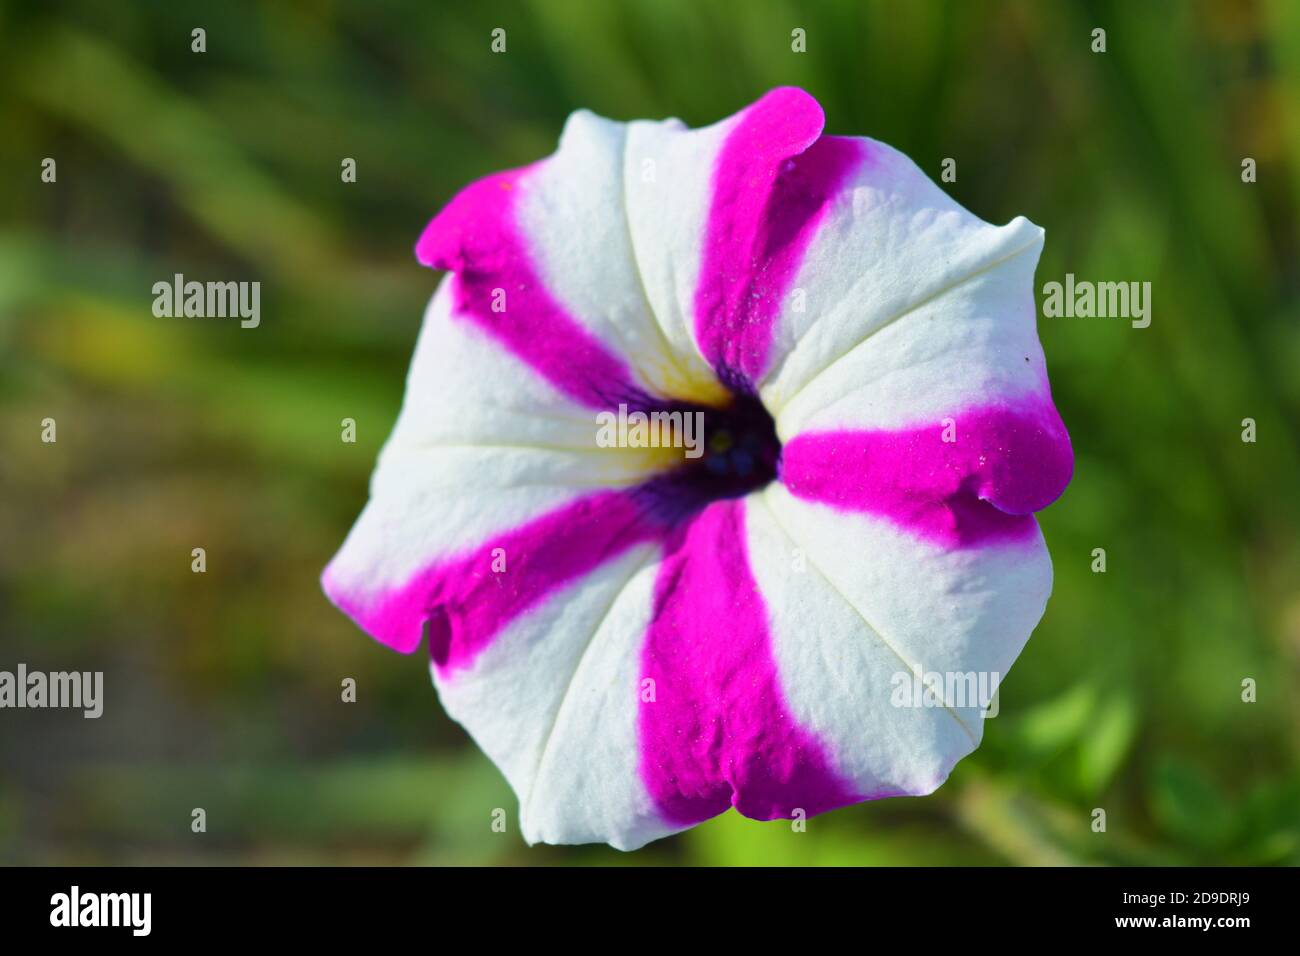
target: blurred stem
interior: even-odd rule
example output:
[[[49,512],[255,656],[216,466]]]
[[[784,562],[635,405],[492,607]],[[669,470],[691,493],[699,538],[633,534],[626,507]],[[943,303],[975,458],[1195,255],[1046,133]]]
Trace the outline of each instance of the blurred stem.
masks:
[[[983,776],[968,780],[951,806],[956,822],[972,836],[1017,865],[1040,866],[1079,866],[1080,860],[1053,843],[1041,821],[1042,811],[1033,798],[1022,793],[1016,794]]]

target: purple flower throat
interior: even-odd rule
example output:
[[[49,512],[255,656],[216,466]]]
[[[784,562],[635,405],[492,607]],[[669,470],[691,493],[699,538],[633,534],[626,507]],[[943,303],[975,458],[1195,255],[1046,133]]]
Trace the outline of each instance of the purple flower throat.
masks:
[[[742,497],[767,485],[778,477],[781,446],[772,417],[757,397],[734,389],[731,404],[721,408],[685,403],[673,403],[653,410],[685,413],[703,413],[702,454],[699,458],[684,458],[680,465],[644,483],[637,491],[643,505],[657,519],[673,526],[687,520],[714,501]]]

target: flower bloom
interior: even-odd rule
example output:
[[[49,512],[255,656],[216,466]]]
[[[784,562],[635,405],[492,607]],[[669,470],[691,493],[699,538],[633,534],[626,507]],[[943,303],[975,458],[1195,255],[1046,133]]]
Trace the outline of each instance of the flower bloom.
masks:
[[[810,815],[863,800],[934,791],[983,734],[979,700],[909,708],[890,699],[898,674],[1005,674],[1040,618],[1051,588],[1051,564],[1034,513],[1058,498],[1073,473],[1071,443],[1051,400],[1031,285],[1044,232],[1023,218],[992,227],[947,198],[906,156],[872,139],[825,135],[823,110],[805,91],[781,87],[717,125],[689,131],[679,121],[616,123],[581,110],[569,118],[554,156],[470,184],[428,225],[415,250],[421,263],[450,273],[431,299],[415,351],[402,412],[373,472],[370,500],[322,580],[328,596],[376,640],[407,654],[425,638],[442,704],[503,771],[519,798],[523,836],[530,842],[605,842],[629,850],[733,808],[758,820]],[[623,406],[635,411],[703,413],[705,453],[690,459],[680,449],[598,447],[596,416]]]

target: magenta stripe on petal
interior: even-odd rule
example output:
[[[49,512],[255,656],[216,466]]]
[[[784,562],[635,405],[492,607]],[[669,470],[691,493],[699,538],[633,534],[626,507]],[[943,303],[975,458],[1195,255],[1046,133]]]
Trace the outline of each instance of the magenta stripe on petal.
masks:
[[[686,827],[733,807],[755,819],[789,818],[800,808],[810,815],[861,800],[836,773],[820,742],[795,720],[783,695],[772,650],[766,607],[748,565],[743,500],[717,501],[676,533],[657,575],[652,620],[642,652],[642,677],[654,680],[654,701],[642,699],[639,723],[641,776],[661,815],[672,824]]]
[[[327,568],[323,583],[329,598],[375,639],[405,654],[418,648],[426,620],[429,625],[429,652],[442,677],[471,665],[477,655],[511,622],[551,594],[642,542],[663,533],[628,493],[606,492],[584,497],[511,530],[498,534],[466,555],[439,562],[419,572],[404,585],[378,596],[356,597],[347,588],[338,585]]]
[[[825,116],[814,98],[797,88],[780,88],[772,91],[744,111],[727,135],[715,165],[700,273],[694,301],[696,337],[702,352],[725,383],[750,390],[767,367],[775,322],[811,239],[850,171],[862,158],[862,145],[855,140],[821,135]]]
[[[517,223],[516,204],[522,191],[528,188],[529,167],[491,175],[466,187],[426,227],[416,246],[416,257],[423,265],[456,272],[454,312],[478,325],[567,396],[587,406],[605,408],[623,401],[635,403],[641,395],[628,365],[574,319],[549,293],[530,258],[527,241]]]
[[[1025,405],[978,408],[949,416],[951,426],[941,420],[933,424],[897,430],[839,431],[801,434],[784,445],[780,479],[793,495],[844,510],[871,513],[922,537],[948,547],[974,546],[989,541],[1022,539],[1035,533],[1032,513],[1046,507],[1063,492],[1073,473],[1073,454],[1068,434],[1053,404],[1047,399]],[[954,441],[944,442],[946,427]]]

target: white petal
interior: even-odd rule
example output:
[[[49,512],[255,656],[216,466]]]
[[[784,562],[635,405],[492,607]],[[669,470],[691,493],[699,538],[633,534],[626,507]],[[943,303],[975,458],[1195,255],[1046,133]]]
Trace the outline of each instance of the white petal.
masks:
[[[651,292],[639,270],[643,241],[634,246],[628,218],[655,185],[644,183],[638,166],[639,148],[631,146],[634,130],[646,124],[622,124],[580,109],[568,118],[556,153],[537,166],[520,198],[519,219],[543,281],[570,315],[615,353],[631,361],[641,382],[656,395],[700,401],[717,401],[723,396],[707,367],[679,337],[671,341],[651,310]],[[653,237],[647,255],[657,256],[657,236]],[[672,208],[685,209],[684,196],[678,196]]]
[[[664,335],[677,355],[689,358],[696,374],[714,378],[695,341],[695,292],[712,189],[714,162],[731,124],[731,120],[689,131],[678,119],[660,122],[636,121],[628,124],[626,155],[626,209],[633,239],[634,252],[647,297]]]
[[[443,705],[503,771],[519,799],[522,833],[527,842],[568,843],[607,842],[619,849],[633,849],[673,831],[656,813],[638,773],[639,648],[649,616],[658,546],[645,545],[601,567],[516,620],[479,657],[471,668],[446,679],[433,670]]]
[[[439,560],[463,553],[499,535],[573,502],[595,489],[628,487],[662,466],[665,449],[596,448],[594,412],[564,397],[476,327],[451,315],[450,279],[441,286],[430,303],[410,371],[402,411],[372,477],[370,500],[323,576],[327,594],[369,629],[363,610]],[[422,622],[411,620],[400,625],[406,635],[418,634]]]
[[[976,747],[983,729],[978,707],[972,709],[897,705],[895,689],[901,679],[910,685],[917,668],[925,665],[926,650],[912,633],[884,635],[860,605],[838,589],[834,565],[848,564],[851,540],[854,562],[875,563],[853,533],[839,533],[822,547],[800,537],[780,524],[770,506],[770,493],[750,496],[746,510],[750,561],[768,609],[774,654],[790,709],[802,725],[819,736],[833,756],[838,770],[852,780],[862,796],[883,796],[930,793],[945,780],[954,763]],[[909,695],[919,705],[921,695]]]
[[[1004,678],[1043,614],[1052,584],[1051,563],[1040,532],[1012,541],[987,541],[977,546],[953,548],[927,541],[885,520],[868,515],[841,511],[820,503],[800,500],[777,484],[762,493],[770,515],[807,559],[810,577],[825,581],[863,622],[859,641],[883,641],[916,673],[983,674],[989,680]],[[952,764],[971,744],[951,735],[941,737],[922,728],[916,739],[916,773]],[[859,688],[860,701],[842,705],[867,707],[880,691],[877,677],[863,669],[866,686]],[[953,710],[978,741],[981,727],[978,704]],[[847,723],[831,731],[838,741],[845,735]],[[873,767],[866,760],[854,772]]]
[[[785,438],[811,427],[899,425],[992,396],[1014,396],[1041,392],[1046,375],[1036,334],[1032,279],[1043,237],[1042,230],[1021,217],[1000,228],[985,223],[951,200],[904,155],[874,140],[862,140],[864,158],[812,242],[794,285],[806,292],[806,311],[784,310],[778,327],[773,366],[760,391]],[[826,410],[852,392],[862,414],[838,416]]]

